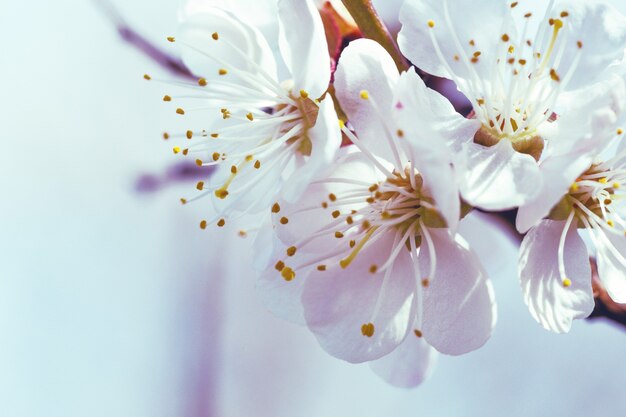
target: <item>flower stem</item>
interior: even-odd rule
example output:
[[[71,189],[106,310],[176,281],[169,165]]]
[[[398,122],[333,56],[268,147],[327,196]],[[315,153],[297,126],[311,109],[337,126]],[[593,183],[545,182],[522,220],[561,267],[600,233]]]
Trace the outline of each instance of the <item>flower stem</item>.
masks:
[[[385,25],[378,15],[370,0],[341,0],[354,19],[364,37],[373,40],[377,42],[386,49],[393,59],[399,71],[404,71],[408,70],[409,66],[406,60],[399,50],[398,46]]]

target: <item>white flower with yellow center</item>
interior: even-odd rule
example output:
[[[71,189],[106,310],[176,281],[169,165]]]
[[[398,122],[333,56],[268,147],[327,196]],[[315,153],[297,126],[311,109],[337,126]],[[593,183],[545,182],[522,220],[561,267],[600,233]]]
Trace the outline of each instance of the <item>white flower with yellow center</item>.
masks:
[[[577,92],[583,87],[603,77],[605,68],[623,56],[626,43],[626,19],[611,7],[600,2],[550,0],[541,5],[526,1],[478,0],[407,0],[401,12],[402,29],[399,36],[399,44],[402,51],[414,64],[428,73],[453,80],[472,104],[475,117],[480,123],[478,130],[462,144],[468,174],[461,186],[462,195],[470,204],[492,210],[513,208],[534,198],[541,180],[537,164],[544,148],[544,141],[570,140],[561,131],[560,121],[554,116],[568,114],[570,105],[587,100],[583,94],[562,94]],[[578,118],[583,128],[593,108],[578,106]]]
[[[593,311],[592,274],[587,247],[579,234],[579,230],[586,230],[590,242],[595,249],[598,267],[598,276],[615,302],[626,303],[626,160],[626,144],[624,140],[623,119],[617,122],[626,100],[626,86],[622,77],[615,76],[609,85],[591,87],[588,93],[597,95],[594,101],[599,109],[592,116],[587,130],[592,133],[582,136],[573,130],[570,143],[559,143],[547,148],[548,155],[540,165],[543,183],[537,198],[520,208],[517,220],[518,229],[522,232],[531,229],[523,241],[520,255],[519,272],[525,300],[533,317],[547,329],[557,332],[568,332],[574,319],[587,317]],[[602,88],[611,90],[610,94],[601,92]]]
[[[456,114],[446,99],[426,87],[413,70],[399,75],[392,59],[377,43],[366,40],[354,41],[343,53],[335,77],[337,96],[355,132],[343,129],[355,145],[354,153],[348,150],[328,171],[309,186],[297,204],[277,200],[272,209],[276,234],[285,246],[259,281],[259,289],[268,306],[277,314],[294,321],[304,321],[329,353],[350,362],[374,361],[371,366],[381,376],[396,385],[417,385],[433,367],[434,349],[447,354],[458,355],[480,348],[490,337],[496,316],[492,288],[476,256],[455,230],[462,214],[455,174],[446,142],[475,123]]]
[[[180,96],[166,96],[165,101],[193,103],[188,107],[177,104],[176,112],[183,115],[212,109],[222,122],[203,129],[186,131],[186,135],[190,146],[176,146],[173,151],[196,157],[196,164],[204,166],[220,165],[208,182],[198,182],[197,189],[203,192],[193,199],[210,194],[219,213],[254,212],[269,208],[271,201],[279,196],[293,202],[316,173],[331,162],[341,143],[341,134],[332,100],[325,95],[330,79],[331,65],[323,25],[317,10],[311,1],[278,0],[278,10],[281,55],[291,76],[281,82],[277,74],[276,60],[267,42],[257,29],[241,20],[231,12],[218,8],[210,8],[188,15],[176,38],[169,39],[183,46],[183,60],[193,73],[200,77],[197,83],[178,83],[189,92]]]

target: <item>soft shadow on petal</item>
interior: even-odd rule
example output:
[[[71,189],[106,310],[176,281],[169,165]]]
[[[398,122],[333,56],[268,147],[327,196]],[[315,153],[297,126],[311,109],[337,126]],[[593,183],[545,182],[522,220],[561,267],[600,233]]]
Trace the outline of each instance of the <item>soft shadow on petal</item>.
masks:
[[[410,332],[405,339],[394,351],[380,359],[370,362],[370,368],[380,377],[388,383],[394,386],[404,388],[411,388],[420,384],[430,377],[436,366],[438,355],[437,351],[429,345],[423,337],[417,337],[414,332]]]
[[[354,128],[360,141],[374,154],[389,161],[393,161],[393,156],[385,137],[391,132],[386,131],[385,123],[391,122],[380,118],[391,111],[393,103],[393,90],[399,78],[398,71],[391,57],[379,44],[370,40],[360,39],[352,42],[342,53],[335,76],[335,84],[337,97],[351,124]],[[361,91],[367,91],[370,100],[364,100],[361,96]]]
[[[490,337],[497,318],[496,306],[492,286],[476,255],[459,235],[454,238],[447,229],[428,229],[432,237],[436,256],[436,272],[434,277],[429,277],[430,283],[424,290],[423,326],[422,331],[426,341],[441,353],[452,355],[460,355],[479,348],[485,344]],[[422,272],[430,270],[431,257],[424,242],[419,253],[420,268]]]
[[[393,269],[383,286],[383,272],[371,273],[369,268],[373,265],[382,266],[389,255],[393,240],[393,234],[389,234],[370,245],[360,253],[352,264],[345,269],[340,268],[337,264],[330,266],[325,272],[313,271],[307,280],[302,297],[307,324],[318,340],[321,346],[331,355],[350,362],[356,363],[377,359],[389,353],[397,347],[406,336],[414,316],[414,303],[415,281],[410,255],[407,251],[401,251],[393,266]],[[369,323],[375,325],[372,337],[363,336],[362,326]],[[374,314],[378,302],[378,312]]]
[[[561,221],[544,220],[527,234],[522,243],[519,262],[519,275],[524,299],[532,316],[546,329],[559,333],[569,332],[573,320],[586,317],[593,311],[594,303],[591,282],[591,269],[587,249],[574,223],[567,232],[564,249],[564,260],[566,277],[559,276],[558,253],[559,242],[566,223]],[[565,278],[569,279],[567,287],[563,282]]]
[[[488,147],[473,143],[466,145],[465,161],[461,161],[462,168],[466,173],[461,184],[461,193],[468,203],[486,210],[505,210],[520,206],[534,198],[539,191],[542,180],[537,163],[532,157],[515,151],[508,140],[503,139],[496,146]]]

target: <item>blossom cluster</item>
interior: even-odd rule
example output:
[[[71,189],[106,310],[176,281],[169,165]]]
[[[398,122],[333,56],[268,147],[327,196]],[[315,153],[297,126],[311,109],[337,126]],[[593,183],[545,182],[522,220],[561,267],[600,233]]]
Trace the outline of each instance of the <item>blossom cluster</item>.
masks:
[[[431,371],[438,353],[460,355],[481,347],[490,337],[497,319],[494,292],[482,262],[459,232],[459,224],[471,210],[496,211],[518,209],[516,227],[525,234],[519,254],[519,281],[530,313],[546,330],[568,332],[574,319],[587,317],[594,308],[590,254],[597,259],[598,277],[614,301],[626,303],[626,142],[622,127],[626,117],[626,19],[606,3],[577,0],[548,1],[541,5],[499,0],[406,0],[400,14],[399,50],[414,66],[400,69],[388,51],[371,39],[355,39],[344,48],[329,40],[329,32],[349,26],[348,17],[326,11],[324,19],[313,0],[277,0],[278,42],[269,41],[254,24],[223,8],[209,6],[187,14],[176,36],[168,39],[181,47],[183,60],[198,82],[176,82],[184,92],[177,96],[163,96],[183,116],[195,110],[217,115],[204,129],[165,136],[179,141],[173,152],[193,157],[199,166],[217,166],[210,177],[196,185],[197,192],[182,203],[202,198],[212,200],[215,216],[199,223],[202,229],[243,217],[256,221],[255,245],[259,295],[272,312],[291,321],[307,325],[327,353],[352,363],[369,362],[376,373],[395,386],[417,386]],[[426,86],[419,73],[451,79],[474,108],[469,116],[457,113],[447,98]]]

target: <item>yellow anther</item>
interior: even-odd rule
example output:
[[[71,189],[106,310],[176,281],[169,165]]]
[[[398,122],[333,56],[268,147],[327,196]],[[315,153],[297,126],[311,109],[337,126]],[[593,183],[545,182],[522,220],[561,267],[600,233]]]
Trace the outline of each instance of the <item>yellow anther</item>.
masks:
[[[220,154],[218,152],[214,152],[212,155],[213,162],[214,161],[218,161],[220,158]]]
[[[561,12],[560,16],[561,18],[565,18],[569,16],[569,13],[566,11],[562,11],[564,12]]]
[[[515,52],[515,48],[512,44],[510,47],[509,45],[508,52],[509,54],[513,54]]]
[[[557,82],[560,82],[560,77],[556,71],[555,69],[551,69],[550,72],[550,76],[552,79],[553,80]]]
[[[562,280],[562,283],[563,287],[567,288],[571,286],[572,285],[572,281],[568,278],[566,278]]]
[[[242,238],[246,238],[247,236],[247,232],[245,230],[241,230],[238,232],[238,236]]]
[[[428,23],[428,27],[433,28],[435,27],[435,22],[432,20],[428,20],[427,25]]]
[[[217,41],[219,38],[219,34],[216,32],[215,32],[211,35],[212,37],[212,39]]]
[[[180,115],[184,115],[185,113],[185,111],[181,108],[177,108],[176,111],[176,113]]]
[[[614,223],[613,220],[607,220],[607,225],[610,227],[614,227]]]
[[[367,323],[362,325],[361,330],[362,335],[367,337],[371,337],[374,335],[375,329],[374,324],[370,323]]]
[[[279,218],[281,219],[279,220],[282,225],[284,225],[288,224],[289,220],[288,218],[283,216],[283,217]]]
[[[577,41],[577,45],[579,49],[582,49],[583,45],[583,42],[581,41]]]
[[[204,228],[205,230],[207,226],[207,222],[206,220],[202,220],[200,223],[200,228],[204,230]]]
[[[281,208],[280,207],[279,203],[276,202],[272,207],[271,211],[273,212],[271,213],[279,213]]]
[[[214,193],[216,197],[220,199],[225,199],[229,194],[229,192],[225,189],[221,188],[217,190]]]
[[[510,38],[508,34],[504,33],[506,34],[503,34],[501,38],[503,42],[509,42]]]
[[[173,153],[176,154],[180,153],[181,149],[180,147],[176,146],[174,147],[173,148]]]
[[[206,79],[204,78],[199,78],[198,81],[198,85],[204,87],[205,85],[206,87],[208,83]]]
[[[354,248],[355,244],[356,246],[356,241],[354,240],[350,240],[349,243],[350,248]]]
[[[302,89],[300,91],[300,97],[304,99],[308,98],[309,97],[309,93],[306,90]]]
[[[621,184],[617,182],[614,182],[612,185],[613,188],[616,189],[617,189],[621,187]]]
[[[170,137],[170,136],[168,132],[164,132],[162,136],[164,140],[168,140]]]
[[[334,237],[339,239],[344,237],[344,234],[342,232],[336,231],[334,235],[334,236],[336,236]]]
[[[144,74],[143,77],[145,80],[151,80],[151,76],[147,74]]]
[[[222,68],[220,70],[219,68],[218,74],[221,75],[225,75],[229,72],[226,69]]]
[[[298,249],[294,246],[290,246],[286,251],[287,255],[291,257],[292,256],[294,256],[297,250]]]
[[[203,161],[199,159],[195,159],[197,160],[195,162],[198,167],[201,167],[203,165]]]
[[[236,166],[234,165],[232,165],[231,168],[231,174],[237,174],[238,171]]]
[[[333,218],[338,218],[340,215],[341,214],[339,210],[336,210],[331,213],[331,214]]]
[[[167,37],[167,39],[168,41],[173,43],[174,41],[175,43],[175,38],[171,36]]]
[[[199,181],[196,185],[197,190],[203,190],[205,183],[203,181]]]
[[[167,95],[165,95],[162,100],[165,102],[170,102],[172,100],[171,96]]]
[[[618,136],[619,135],[621,135],[625,132],[624,131],[622,128],[618,128],[616,132]]]
[[[605,177],[603,178],[601,178],[597,181],[602,184],[607,184],[608,182],[607,178]]]
[[[280,272],[281,271],[283,270],[285,266],[284,262],[279,260],[275,265],[275,269]]]
[[[219,227],[223,227],[225,224],[225,219],[221,219],[217,222],[217,226]]]
[[[246,118],[251,121],[255,120],[254,119],[254,117],[252,113],[250,111],[248,114],[247,112]]]
[[[281,272],[281,276],[287,281],[292,281],[295,277],[296,275],[292,268],[288,267],[284,267]]]
[[[211,133],[211,134],[210,136],[215,139],[219,137],[219,134],[217,133]]]
[[[187,204],[187,200],[184,198],[180,198],[180,201],[182,205],[183,205]]]
[[[344,129],[345,125],[345,122],[343,120],[339,119],[338,118],[338,122],[340,129]]]
[[[191,139],[193,136],[193,131],[189,130],[188,131],[187,129],[186,134],[187,139]]]
[[[575,192],[579,190],[579,187],[578,183],[573,183],[570,187],[570,191],[573,192]]]
[[[366,90],[361,90],[360,93],[360,98],[364,100],[368,100],[369,98],[369,92]]]

